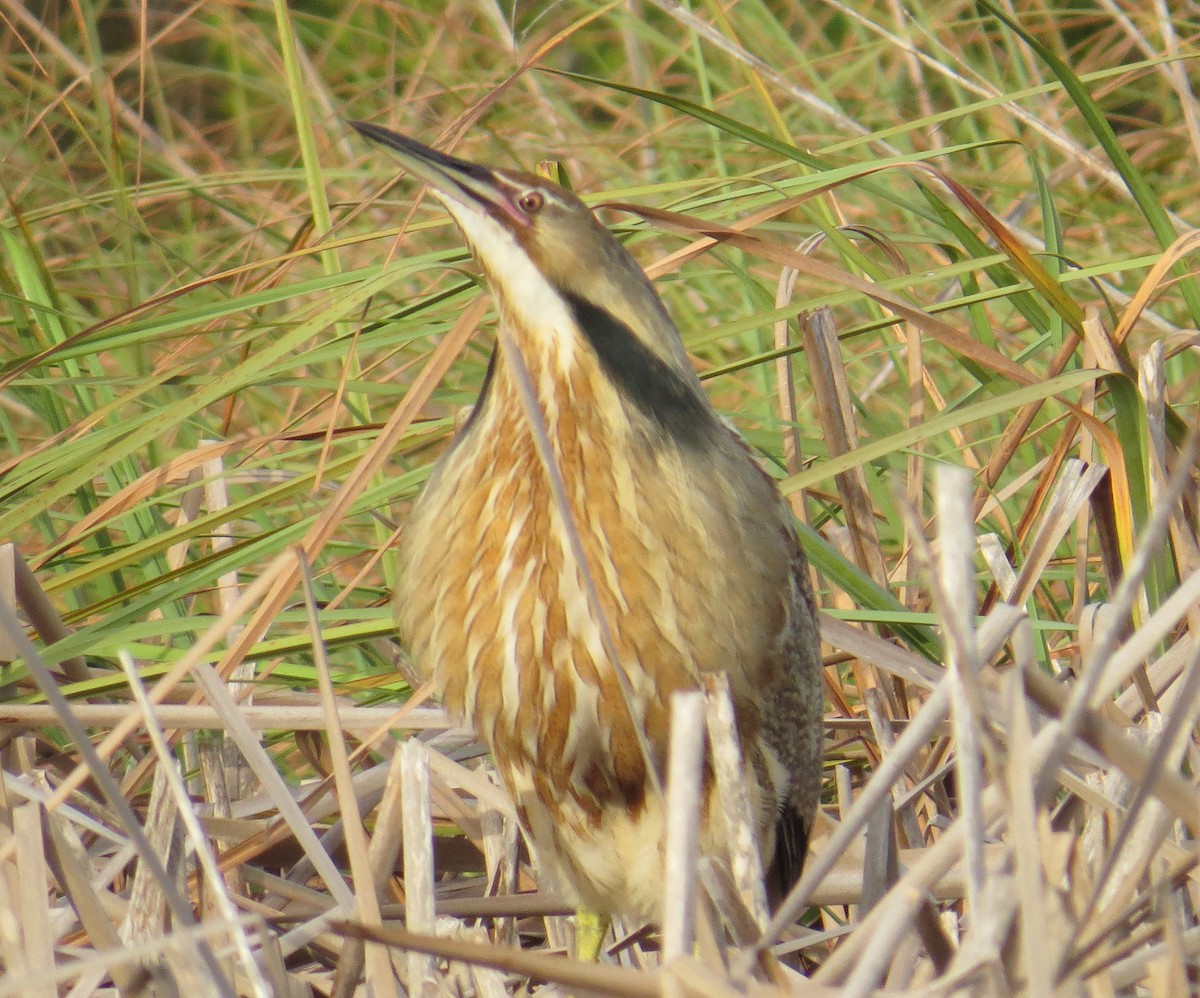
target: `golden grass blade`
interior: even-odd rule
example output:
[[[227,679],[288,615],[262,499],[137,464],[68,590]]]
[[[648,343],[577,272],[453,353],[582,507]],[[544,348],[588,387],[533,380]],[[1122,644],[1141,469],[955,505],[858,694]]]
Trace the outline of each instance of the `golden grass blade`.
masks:
[[[584,963],[573,959],[426,935],[391,926],[378,929],[338,920],[331,927],[349,937],[367,940],[417,953],[475,964],[588,991],[633,998],[660,998],[659,975],[598,963]]]
[[[376,881],[368,855],[367,835],[355,802],[355,791],[343,731],[340,726],[335,701],[335,692],[315,604],[314,585],[310,567],[300,554],[306,607],[316,660],[319,689],[325,716],[327,741],[336,789],[341,805],[357,904],[356,915],[363,924],[381,925],[381,918],[376,890]],[[366,953],[367,987],[382,994],[395,988],[396,982],[387,953],[376,947],[368,947]]]

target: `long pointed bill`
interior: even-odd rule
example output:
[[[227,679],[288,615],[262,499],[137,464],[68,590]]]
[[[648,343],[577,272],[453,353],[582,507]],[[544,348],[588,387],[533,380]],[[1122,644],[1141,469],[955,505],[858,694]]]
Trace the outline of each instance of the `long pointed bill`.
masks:
[[[507,185],[503,183],[497,173],[480,165],[443,153],[389,129],[364,121],[350,121],[351,125],[362,135],[389,148],[399,159],[406,170],[448,200],[480,207],[510,226],[521,227],[528,225],[528,216],[517,207]]]

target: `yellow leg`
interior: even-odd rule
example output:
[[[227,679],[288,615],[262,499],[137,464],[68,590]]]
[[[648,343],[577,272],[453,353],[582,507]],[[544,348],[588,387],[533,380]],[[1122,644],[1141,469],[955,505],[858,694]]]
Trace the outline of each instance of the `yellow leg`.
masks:
[[[597,961],[606,935],[611,924],[609,916],[580,906],[576,911],[576,929],[575,946],[577,959],[587,962]]]

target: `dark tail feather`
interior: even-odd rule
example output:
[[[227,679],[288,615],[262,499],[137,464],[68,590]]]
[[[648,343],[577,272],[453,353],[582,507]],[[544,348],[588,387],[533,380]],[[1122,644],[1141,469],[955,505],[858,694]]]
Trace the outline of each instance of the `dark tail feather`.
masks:
[[[800,878],[808,849],[808,833],[801,815],[792,807],[786,806],[782,809],[776,831],[776,845],[769,878],[768,889],[772,908],[777,906]]]

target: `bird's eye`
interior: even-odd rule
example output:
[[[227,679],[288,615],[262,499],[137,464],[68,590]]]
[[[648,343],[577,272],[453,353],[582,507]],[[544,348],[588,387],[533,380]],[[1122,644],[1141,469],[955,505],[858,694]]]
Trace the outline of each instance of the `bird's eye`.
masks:
[[[520,195],[517,202],[519,207],[527,214],[532,215],[537,213],[544,206],[545,200],[543,195],[536,190],[531,190]]]

